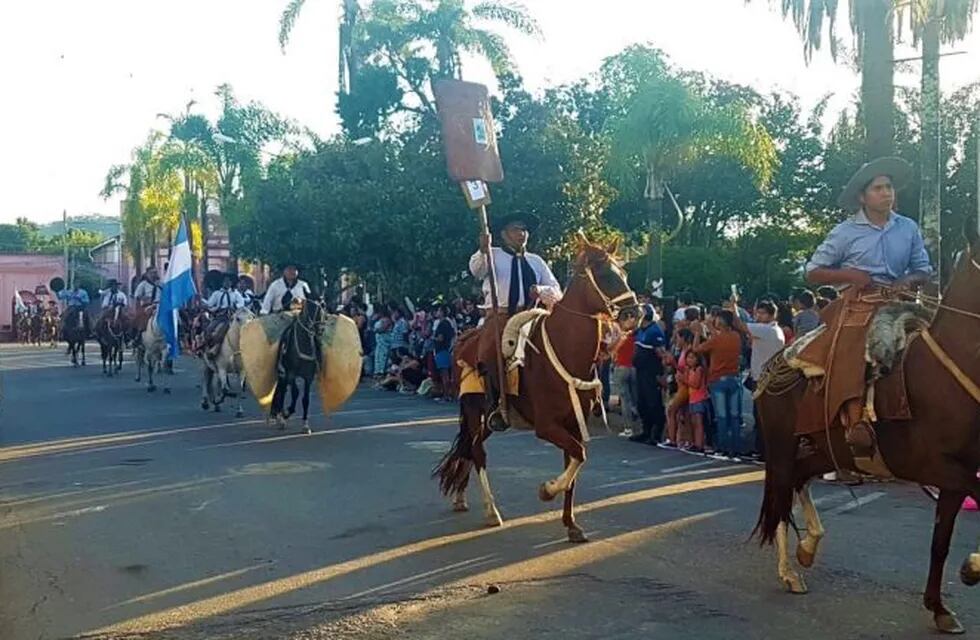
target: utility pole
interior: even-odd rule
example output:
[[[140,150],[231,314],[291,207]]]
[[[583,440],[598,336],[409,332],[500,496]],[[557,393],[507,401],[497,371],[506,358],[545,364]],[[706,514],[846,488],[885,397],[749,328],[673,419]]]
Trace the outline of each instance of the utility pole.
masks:
[[[67,288],[71,289],[70,263],[69,250],[68,225],[67,222],[67,211],[63,209],[63,255],[64,263],[65,285]]]

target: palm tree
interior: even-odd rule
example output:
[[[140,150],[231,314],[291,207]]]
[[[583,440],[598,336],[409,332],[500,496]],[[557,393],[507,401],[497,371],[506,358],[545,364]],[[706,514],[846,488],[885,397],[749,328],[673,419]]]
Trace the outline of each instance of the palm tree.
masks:
[[[691,84],[665,70],[661,74],[647,77],[630,98],[622,115],[613,118],[611,125],[614,170],[622,183],[629,184],[639,170],[644,176],[643,196],[650,212],[649,225],[647,283],[662,279],[663,199],[667,182],[678,169],[710,156],[727,157],[735,160],[750,170],[761,184],[767,183],[774,171],[777,161],[775,146],[767,131],[752,120],[747,105],[741,104],[718,105],[695,91]]]
[[[866,156],[874,158],[894,154],[894,48],[893,29],[895,0],[850,0],[850,24],[855,36],[862,78],[860,115],[865,135]],[[836,17],[839,0],[778,0],[783,16],[792,19],[803,40],[805,58],[809,62],[814,51],[822,48],[825,28],[828,34],[831,55],[836,61],[839,50],[836,29]]]
[[[525,7],[515,2],[483,0],[468,8],[465,0],[375,0],[366,12],[362,12],[356,0],[345,0],[340,30],[339,84],[341,95],[355,93],[360,68],[367,63],[389,68],[417,99],[423,113],[435,114],[429,83],[433,78],[462,77],[462,54],[472,54],[486,59],[498,76],[513,72],[515,66],[513,57],[503,37],[483,24],[508,27],[529,36],[541,36],[541,29]],[[284,47],[306,0],[291,0],[280,18],[280,43]]]
[[[906,0],[898,6],[899,24],[903,25],[906,13],[915,44],[921,42],[923,55],[922,62],[920,115],[922,124],[921,163],[920,221],[928,245],[937,257],[941,256],[940,218],[941,214],[941,179],[943,175],[940,144],[940,106],[941,98],[939,68],[940,46],[962,40],[970,31],[974,15],[978,7],[978,0]]]
[[[339,34],[338,77],[338,87],[341,95],[347,95],[353,91],[352,85],[357,74],[358,60],[355,49],[355,32],[360,16],[360,7],[357,0],[343,0],[343,13],[340,21]],[[279,44],[285,50],[297,19],[305,4],[306,0],[290,0],[280,18]]]
[[[106,199],[118,193],[125,193],[122,208],[122,221],[124,244],[131,254],[138,269],[142,271],[148,258],[152,264],[156,248],[158,233],[176,229],[180,216],[180,203],[181,185],[179,177],[162,162],[162,151],[167,138],[159,132],[153,132],[142,145],[133,150],[131,163],[112,166],[106,175],[105,183],[100,195]]]

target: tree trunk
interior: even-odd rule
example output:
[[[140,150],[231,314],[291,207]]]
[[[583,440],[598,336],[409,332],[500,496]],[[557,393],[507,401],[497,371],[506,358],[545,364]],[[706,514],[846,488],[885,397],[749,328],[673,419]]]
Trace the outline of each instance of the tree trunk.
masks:
[[[665,182],[653,167],[648,167],[644,197],[648,207],[649,221],[648,258],[645,287],[652,287],[655,282],[662,279],[663,275],[663,202],[665,187]]]
[[[894,73],[892,0],[860,0],[861,21],[863,26],[861,60],[862,77],[861,98],[861,111],[865,140],[866,157],[870,160],[878,157],[894,155]]]
[[[922,124],[920,220],[926,245],[935,261],[940,255],[941,243],[940,222],[941,200],[940,117],[939,57],[940,51],[940,18],[934,16],[924,27],[922,38],[923,55],[921,83],[921,111],[920,115]]]
[[[649,215],[649,230],[647,276],[645,286],[649,287],[663,277],[663,207],[664,203],[662,191],[660,196],[646,199]]]
[[[199,194],[198,203],[202,237],[202,252],[203,270],[205,274],[210,270],[209,253],[209,232],[208,225],[207,202],[203,191]]]

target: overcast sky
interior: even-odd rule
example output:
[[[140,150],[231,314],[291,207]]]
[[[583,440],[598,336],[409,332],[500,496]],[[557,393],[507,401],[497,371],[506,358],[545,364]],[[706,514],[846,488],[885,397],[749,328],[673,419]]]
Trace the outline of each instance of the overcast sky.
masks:
[[[229,82],[243,101],[254,99],[324,135],[337,129],[334,107],[339,0],[308,0],[285,56],[277,43],[278,18],[287,0],[5,0],[0,3],[0,166],[0,222],[10,222],[22,215],[41,222],[60,218],[63,208],[71,215],[96,212],[116,214],[119,202],[101,200],[98,195],[107,167],[128,160],[131,149],[144,140],[150,128],[164,126],[155,114],[180,111],[192,97],[209,116],[217,110],[213,87]],[[525,0],[546,34],[541,43],[509,33],[509,39],[522,74],[532,88],[567,82],[594,71],[603,58],[634,42],[648,42],[666,51],[676,64],[763,89],[784,90],[800,94],[808,105],[828,92],[835,92],[837,106],[853,98],[860,82],[854,72],[819,52],[809,66],[804,64],[800,41],[792,25],[783,21],[763,0],[625,0]],[[979,31],[954,48],[969,53],[942,59],[945,90],[980,80],[980,35]],[[468,80],[487,80],[488,69],[475,65],[463,69]],[[917,84],[918,64],[896,79],[901,84]],[[897,55],[915,55],[906,45]]]

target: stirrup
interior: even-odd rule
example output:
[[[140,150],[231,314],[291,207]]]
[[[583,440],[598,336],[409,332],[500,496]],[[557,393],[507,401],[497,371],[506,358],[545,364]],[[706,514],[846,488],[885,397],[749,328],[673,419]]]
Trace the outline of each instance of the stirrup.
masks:
[[[487,419],[487,425],[491,431],[498,432],[503,432],[509,429],[510,425],[504,413],[499,408],[495,408],[490,414]]]

